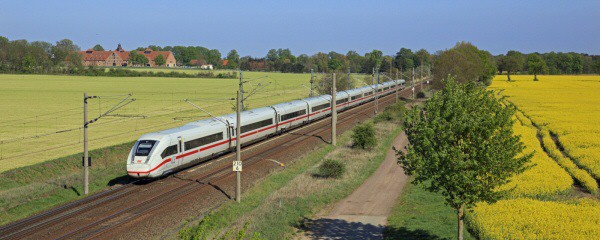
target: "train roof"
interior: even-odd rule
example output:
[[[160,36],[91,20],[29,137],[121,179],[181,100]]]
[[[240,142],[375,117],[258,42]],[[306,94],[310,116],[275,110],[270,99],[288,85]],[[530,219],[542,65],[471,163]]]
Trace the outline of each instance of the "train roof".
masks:
[[[359,88],[355,89],[351,89],[344,92],[346,92],[350,95],[354,95],[364,93],[362,92],[364,91]]]
[[[366,86],[364,86],[356,89],[363,91],[363,92],[368,91],[373,91],[373,87],[369,85]]]
[[[275,111],[273,108],[269,107],[264,107],[260,108],[244,111],[241,112],[241,118],[243,122],[252,122],[255,120],[260,119],[273,118],[275,115]],[[237,121],[237,117],[235,112],[231,114],[225,115],[220,118],[227,120],[230,124],[234,124],[234,126]]]
[[[279,108],[287,107],[289,106],[302,105],[306,106],[306,103],[302,100],[293,100],[293,101],[281,103],[273,105],[272,106],[272,107]]]
[[[307,109],[307,104],[305,101],[301,100],[295,100],[293,101],[287,102],[274,105],[271,106],[279,112],[283,111],[287,112],[290,110],[301,108]]]
[[[327,101],[331,101],[332,96],[330,95],[318,95],[320,96],[311,97],[302,99],[302,100],[310,103],[319,102]]]
[[[179,133],[191,130],[197,129],[199,127],[187,124],[186,125],[179,127],[151,133],[145,134],[140,137],[140,139],[147,140],[161,140],[163,137],[172,135],[173,134]]]

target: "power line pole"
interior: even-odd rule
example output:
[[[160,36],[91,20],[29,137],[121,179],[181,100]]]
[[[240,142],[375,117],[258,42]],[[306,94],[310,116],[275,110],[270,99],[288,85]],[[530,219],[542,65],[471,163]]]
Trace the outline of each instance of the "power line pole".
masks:
[[[395,103],[398,103],[399,99],[399,83],[398,74],[398,70],[396,71],[395,88]]]
[[[314,80],[314,72],[312,68],[311,70],[311,76],[310,85],[311,83],[310,90],[310,97],[314,97],[314,89],[313,91],[314,87],[313,88]]]
[[[412,69],[412,96],[414,101],[415,97],[415,84],[414,80],[415,82],[414,77],[414,66]]]
[[[431,75],[431,65],[429,65],[428,68],[427,79],[428,77],[427,82],[428,86],[429,84],[429,79]]]
[[[241,161],[241,107],[243,103],[242,100],[242,89],[241,87],[242,85],[240,80],[240,88],[237,93],[236,114],[236,160],[239,164]],[[239,204],[241,201],[241,173],[240,171],[236,171],[236,200]]]
[[[332,108],[331,106],[332,112],[332,123],[331,121],[332,127],[332,133],[331,131],[332,137],[332,145],[336,145],[336,134],[337,114],[336,87],[336,73],[333,73],[332,84],[332,98],[331,102]]]
[[[348,82],[347,90],[350,90],[351,88],[351,72],[349,67],[348,72],[348,77],[347,84]]]
[[[375,103],[375,114],[379,113],[378,112],[378,108],[379,94],[380,75],[379,69],[377,68],[376,67],[377,81],[377,87]]]
[[[420,81],[423,82],[423,67],[425,66],[421,65],[420,73],[421,77],[420,75]],[[420,91],[422,91],[422,83],[420,86]]]
[[[130,94],[116,105],[104,113],[100,115],[96,118],[88,121],[88,99],[99,98],[101,97],[97,96],[90,96],[86,93],[84,93],[84,151],[84,155],[82,160],[84,169],[84,195],[87,195],[89,192],[89,167],[91,167],[91,160],[89,156],[88,138],[88,130],[89,124],[93,123],[97,121],[101,118],[108,115],[113,112],[123,107],[136,100],[136,99],[128,99],[132,96]]]
[[[95,97],[96,96],[89,97],[86,92],[85,94],[84,92],[84,154],[83,158],[84,174],[84,195],[87,195],[89,192],[89,180],[88,157],[89,159],[88,152],[88,123],[89,125],[88,118],[88,99]]]
[[[241,98],[239,99],[244,99],[244,95],[243,82],[243,73],[240,69],[239,89],[239,90],[241,94]],[[245,110],[244,102],[242,100],[241,105],[242,110]]]

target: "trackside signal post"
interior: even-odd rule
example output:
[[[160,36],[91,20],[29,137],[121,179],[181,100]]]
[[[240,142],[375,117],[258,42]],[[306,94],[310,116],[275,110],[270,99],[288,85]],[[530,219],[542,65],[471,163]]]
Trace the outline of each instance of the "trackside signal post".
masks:
[[[336,134],[337,114],[336,87],[336,73],[333,73],[332,84],[332,97],[331,101],[332,119],[332,145],[336,145]]]
[[[310,97],[314,97],[314,72],[312,68],[311,71],[311,76],[310,85],[311,83],[310,88]]]
[[[91,165],[91,159],[88,152],[89,151],[88,146],[88,125],[97,121],[101,118],[108,115],[113,112],[136,100],[137,99],[128,99],[133,95],[128,93],[127,97],[122,100],[116,105],[114,106],[106,112],[102,114],[96,118],[88,121],[88,100],[95,98],[100,98],[100,96],[90,96],[86,93],[84,93],[84,127],[83,125],[84,131],[84,154],[83,158],[84,176],[84,195],[87,195],[89,192],[89,168]]]
[[[414,66],[412,69],[412,97],[414,101],[415,97],[415,84],[414,80],[415,82],[414,77]]]
[[[375,69],[377,76],[377,83],[376,87],[375,104],[375,114],[379,113],[378,112],[378,108],[379,94],[379,88],[380,80],[379,69],[377,68]]]
[[[87,93],[84,93],[84,154],[83,158],[84,176],[84,195],[87,195],[89,192],[89,169],[88,142],[88,127],[89,123],[88,118],[88,99],[95,98],[97,97],[95,96],[88,96]]]
[[[242,97],[241,90],[242,82],[240,79],[240,91],[237,92],[236,115],[236,160],[234,163],[234,171],[237,164],[240,171],[236,171],[236,196],[235,196],[237,203],[241,202],[241,169],[242,167],[241,154],[241,104]]]

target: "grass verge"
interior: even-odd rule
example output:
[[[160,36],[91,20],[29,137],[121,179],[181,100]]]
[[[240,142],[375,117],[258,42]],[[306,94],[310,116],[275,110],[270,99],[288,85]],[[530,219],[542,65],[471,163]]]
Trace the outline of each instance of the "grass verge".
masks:
[[[0,173],[0,225],[14,221],[68,202],[83,198],[83,170],[80,153],[49,161],[15,169]],[[111,186],[129,181],[124,167],[126,159],[133,142],[122,144],[90,151],[90,156],[94,158],[90,172],[90,193],[99,191]]]
[[[351,131],[340,135],[338,146],[325,145],[301,158],[282,172],[275,173],[253,187],[244,194],[242,203],[228,203],[204,217],[199,223],[193,223],[180,231],[180,237],[186,239],[198,239],[229,238],[242,236],[254,239],[289,239],[294,237],[297,228],[302,228],[307,217],[313,216],[326,206],[342,199],[349,195],[374,173],[385,158],[387,150],[401,130],[397,122],[382,122],[375,125],[378,145],[370,150],[352,149]],[[346,173],[339,179],[330,179],[316,178],[312,176],[318,171],[318,167],[324,159],[335,159],[344,163],[347,169]]]
[[[422,186],[409,184],[406,187],[403,194],[399,199],[396,205],[388,219],[388,226],[384,233],[385,239],[456,239],[458,225],[456,212],[450,207],[444,204],[444,198],[440,194],[428,192]],[[467,231],[465,231],[465,239],[476,239]]]

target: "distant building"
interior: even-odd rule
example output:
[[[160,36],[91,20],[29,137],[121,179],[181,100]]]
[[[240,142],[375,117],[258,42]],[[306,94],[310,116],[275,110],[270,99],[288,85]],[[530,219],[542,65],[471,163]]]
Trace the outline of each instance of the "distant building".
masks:
[[[213,65],[211,64],[203,64],[205,65],[201,65],[200,68],[203,69],[213,70]]]
[[[132,66],[132,63],[130,61],[130,57],[131,51],[125,51],[122,47],[119,43],[117,49],[113,51],[96,51],[92,49],[87,50],[78,52],[83,56],[83,62],[84,66]],[[173,53],[170,51],[154,51],[148,48],[142,52],[138,51],[137,52],[146,56],[149,60],[149,63],[145,66],[152,67],[156,67],[155,58],[160,55],[163,55],[165,59],[165,67],[175,67],[177,63]]]

